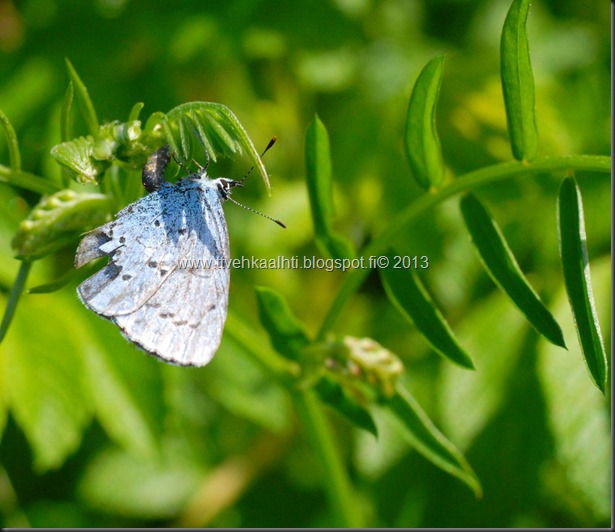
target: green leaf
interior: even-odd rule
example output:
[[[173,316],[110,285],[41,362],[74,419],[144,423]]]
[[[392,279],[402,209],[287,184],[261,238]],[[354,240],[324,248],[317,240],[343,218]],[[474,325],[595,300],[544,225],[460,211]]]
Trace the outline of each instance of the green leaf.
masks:
[[[405,135],[405,146],[410,165],[416,179],[423,188],[437,187],[442,183],[444,176],[444,166],[439,139],[436,128],[435,112],[440,90],[442,77],[444,56],[440,55],[434,58],[423,68],[414,86],[410,99],[406,118]]]
[[[95,109],[88,92],[87,88],[78,75],[71,62],[67,59],[65,59],[69,74],[70,77],[76,91],[76,96],[83,117],[87,126],[90,135],[94,136],[98,135],[99,129],[99,124]]]
[[[13,172],[17,173],[21,171],[21,158],[17,136],[14,129],[7,116],[0,109],[0,124],[3,128],[7,139],[9,155],[10,166]]]
[[[276,351],[290,360],[298,360],[302,349],[310,343],[304,327],[295,317],[283,297],[272,289],[264,287],[257,287],[256,290],[259,315],[262,324],[270,336],[271,343]]]
[[[550,429],[553,435],[554,457],[562,476],[557,479],[561,496],[574,498],[576,504],[580,503],[606,523],[611,517],[611,473],[612,449],[610,400],[601,395],[587,376],[585,368],[578,362],[582,355],[580,347],[574,340],[576,333],[574,321],[569,309],[565,287],[563,285],[554,301],[554,312],[561,323],[570,348],[569,352],[563,353],[552,345],[545,342],[538,345],[537,371],[542,383]],[[596,293],[605,295],[597,300],[597,313],[607,324],[611,318],[611,263],[609,255],[592,262],[592,269]],[[609,336],[604,339],[609,345]]]
[[[66,142],[71,138],[70,129],[70,113],[74,97],[74,93],[73,82],[71,81],[68,85],[63,101],[60,118],[61,138],[62,142]]]
[[[88,338],[84,334],[77,315],[67,298],[56,295],[52,298],[43,296],[22,299],[20,314],[16,316],[12,327],[3,344],[0,358],[5,376],[11,411],[17,423],[23,431],[33,451],[36,470],[41,471],[59,467],[79,446],[83,431],[91,415],[91,403],[84,377],[83,352],[88,349]]]
[[[207,390],[207,394],[236,416],[246,419],[253,423],[280,435],[290,428],[289,423],[291,419],[289,398],[282,386],[268,373],[235,341],[226,335],[216,358],[216,363],[209,366],[207,372],[202,373],[203,387]]]
[[[149,461],[115,449],[107,449],[90,461],[78,487],[79,498],[88,506],[94,509],[104,508],[107,513],[149,520],[156,519],[171,519],[183,510],[198,489],[204,475],[195,463],[173,457],[159,461]]]
[[[165,421],[165,410],[161,364],[152,357],[143,353],[127,342],[119,333],[116,326],[81,308],[81,321],[86,320],[89,326],[88,348],[81,353],[85,367],[85,380],[90,391],[95,416],[110,438],[136,456],[146,459],[159,458],[159,447]]]
[[[558,205],[559,235],[560,252],[566,287],[578,334],[579,340],[591,377],[598,388],[605,394],[608,375],[608,364],[594,302],[588,259],[582,200],[580,192],[574,178],[566,178],[560,189]]]
[[[221,104],[208,102],[192,102],[177,106],[168,113],[163,123],[166,140],[177,158],[183,165],[191,162],[193,154],[192,138],[196,139],[201,145],[206,154],[215,162],[218,154],[229,158],[239,154],[245,150],[254,167],[258,168],[269,192],[270,187],[267,173],[260,157],[247,133],[237,118],[228,107]]]
[[[425,289],[413,269],[408,270],[392,268],[394,262],[391,258],[389,262],[390,266],[379,270],[387,296],[403,316],[412,322],[437,352],[449,360],[463,367],[473,369],[474,366],[470,357],[458,343],[450,327]]]
[[[73,178],[79,183],[99,183],[104,173],[112,164],[109,156],[106,160],[99,160],[95,157],[94,152],[96,145],[94,138],[91,136],[86,137],[80,137],[57,145],[52,148],[50,153],[59,163],[73,172]]]
[[[436,427],[409,392],[402,387],[398,385],[397,394],[383,404],[394,417],[396,423],[413,447],[426,458],[442,470],[458,478],[471,488],[476,497],[480,497],[482,492],[480,481],[462,454]]]
[[[342,236],[334,232],[331,226],[331,220],[333,213],[332,182],[332,175],[330,149],[328,133],[324,125],[317,116],[309,126],[306,135],[305,151],[306,165],[306,177],[312,217],[317,243],[323,252],[334,258],[354,258],[356,254],[350,242]]]
[[[322,401],[327,404],[349,420],[356,426],[365,430],[377,437],[378,433],[376,425],[370,413],[362,406],[358,403],[346,392],[341,384],[329,377],[325,376],[316,383],[314,390]]]
[[[524,342],[527,342],[527,322],[524,317],[510,302],[505,294],[497,290],[475,302],[466,313],[457,333],[460,339],[470,352],[475,353],[474,359],[477,371],[471,372],[451,364],[444,365],[440,371],[437,395],[439,407],[438,418],[444,431],[464,452],[471,447],[504,407],[511,392],[511,377],[519,363],[519,359],[525,352]],[[490,349],[486,349],[485,346],[497,346],[497,355]]]
[[[554,344],[565,348],[564,340],[561,329],[551,313],[542,302],[523,274],[499,227],[488,211],[474,195],[470,194],[462,198],[460,205],[466,226],[483,264],[494,281],[510,298],[537,331]]]
[[[526,30],[526,25],[529,9],[529,0],[514,0],[506,17],[501,38],[501,76],[504,99],[513,154],[518,161],[532,161],[536,156],[538,148],[538,139],[535,115],[535,97],[533,73],[530,61],[528,40]]]
[[[65,245],[86,229],[100,225],[106,221],[109,215],[109,198],[103,194],[79,193],[66,189],[44,198],[32,209],[27,219],[21,222],[19,229],[12,242],[17,258],[24,260],[34,260],[49,254]]]
[[[140,113],[144,106],[144,102],[137,102],[132,108],[129,115],[128,122],[138,121]]]

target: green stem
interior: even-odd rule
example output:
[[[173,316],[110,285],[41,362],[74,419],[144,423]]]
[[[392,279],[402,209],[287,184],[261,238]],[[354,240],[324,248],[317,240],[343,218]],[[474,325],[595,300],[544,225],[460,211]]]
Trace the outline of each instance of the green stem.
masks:
[[[395,217],[388,225],[386,229],[363,250],[362,256],[366,258],[385,252],[398,235],[420,216],[433,207],[454,195],[476,189],[480,186],[518,176],[532,176],[536,174],[570,170],[589,172],[611,172],[611,159],[607,156],[592,156],[581,155],[539,159],[530,164],[516,161],[494,165],[471,172],[459,177],[450,185],[434,194],[426,194],[420,197]],[[371,270],[367,269],[352,269],[348,274],[321,326],[317,338],[322,341],[334,324],[349,297],[357,291]]]
[[[23,171],[16,171],[3,165],[0,165],[0,182],[2,182],[41,194],[52,194],[60,190],[58,186],[52,182],[36,175]]]
[[[28,262],[22,261],[16,280],[12,287],[10,295],[0,327],[0,342],[2,341],[7,332],[15,312],[19,300],[24,288],[29,272],[32,263]]]
[[[293,394],[297,410],[310,439],[313,448],[316,452],[323,472],[323,480],[332,513],[339,521],[336,526],[347,528],[362,528],[361,508],[356,499],[334,441],[333,436],[327,423],[322,409],[313,392],[297,390]]]

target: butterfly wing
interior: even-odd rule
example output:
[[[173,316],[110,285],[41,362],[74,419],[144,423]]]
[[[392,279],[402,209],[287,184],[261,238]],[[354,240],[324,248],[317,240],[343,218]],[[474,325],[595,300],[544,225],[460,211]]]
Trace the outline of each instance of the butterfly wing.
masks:
[[[152,355],[174,364],[203,366],[212,359],[219,345],[227,312],[230,275],[228,264],[230,259],[227,228],[217,187],[207,180],[183,180],[175,186],[166,185],[118,213],[117,219],[86,235],[78,249],[76,260],[78,266],[100,256],[108,255],[110,260],[107,266],[79,286],[78,292],[84,304],[98,314],[116,323],[124,336]]]

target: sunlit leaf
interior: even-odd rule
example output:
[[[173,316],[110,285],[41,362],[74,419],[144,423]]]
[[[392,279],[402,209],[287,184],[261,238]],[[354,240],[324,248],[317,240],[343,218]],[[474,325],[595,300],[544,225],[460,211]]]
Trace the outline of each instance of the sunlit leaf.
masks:
[[[185,506],[193,496],[198,487],[203,474],[194,463],[176,458],[162,461],[154,461],[135,456],[116,449],[109,449],[99,454],[90,462],[78,487],[78,496],[85,504],[93,509],[103,508],[109,513],[127,517],[147,519],[169,519],[177,515]]]
[[[73,172],[73,176],[76,181],[80,183],[98,183],[101,179],[107,169],[111,166],[111,162],[110,158],[103,160],[96,159],[94,155],[96,144],[93,137],[89,136],[87,137],[80,137],[54,146],[51,150],[51,155],[61,164]]]
[[[592,379],[601,391],[605,393],[608,374],[608,363],[600,329],[599,321],[596,313],[588,260],[583,208],[582,199],[578,186],[573,178],[566,178],[562,184],[560,190],[558,208],[560,252],[565,281],[571,308],[575,319],[580,345]]]
[[[84,428],[91,415],[92,407],[86,382],[82,353],[88,342],[75,312],[69,305],[58,303],[58,295],[53,301],[48,297],[40,296],[35,298],[27,297],[21,303],[20,310],[0,349],[2,362],[12,414],[24,433],[33,451],[36,468],[40,471],[59,467],[79,446]]]
[[[110,438],[136,456],[140,456],[146,459],[153,459],[158,456],[162,429],[164,425],[164,395],[161,391],[162,385],[161,368],[159,362],[136,349],[133,345],[126,342],[113,324],[102,320],[85,309],[82,309],[82,320],[87,320],[90,330],[88,347],[81,355],[84,361],[86,382],[91,396],[95,416]]]
[[[457,331],[460,339],[473,355],[477,371],[469,372],[458,366],[450,364],[444,365],[441,370],[437,396],[442,427],[446,434],[453,439],[464,452],[469,449],[501,410],[510,394],[511,377],[523,353],[523,346],[527,339],[528,323],[501,291],[495,291],[487,297],[475,302],[467,312]],[[497,345],[497,349],[488,347]]]

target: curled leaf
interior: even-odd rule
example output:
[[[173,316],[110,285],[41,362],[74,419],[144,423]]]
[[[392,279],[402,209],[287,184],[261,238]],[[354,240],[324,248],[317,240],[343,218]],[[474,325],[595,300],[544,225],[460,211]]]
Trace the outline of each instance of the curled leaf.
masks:
[[[108,197],[101,194],[79,193],[66,189],[49,196],[43,197],[30,213],[27,219],[22,221],[12,243],[17,258],[29,261],[37,259],[49,254],[65,245],[86,229],[100,225],[106,221],[109,216],[110,205]]]
[[[405,318],[413,322],[417,328],[437,352],[451,361],[465,368],[474,369],[473,361],[459,344],[450,327],[425,289],[413,269],[406,270],[389,267],[379,270],[381,275],[387,296]],[[393,265],[394,261],[390,259],[389,264]]]
[[[414,86],[410,99],[406,118],[405,141],[405,146],[410,165],[416,179],[423,188],[437,187],[442,183],[444,176],[444,166],[439,138],[436,128],[435,114],[442,78],[444,56],[440,55],[431,60],[422,70]]]
[[[278,353],[292,360],[298,360],[301,350],[309,344],[309,339],[303,326],[292,313],[287,303],[280,294],[269,288],[258,286],[256,290],[259,314],[261,322],[269,334],[271,343]]]
[[[558,204],[559,234],[560,252],[567,293],[575,321],[580,344],[592,379],[598,388],[605,394],[608,376],[608,363],[596,310],[591,282],[587,250],[582,199],[577,184],[573,178],[567,178],[561,185]]]
[[[193,138],[199,143],[207,155],[215,162],[218,155],[230,157],[240,154],[245,150],[253,165],[260,171],[268,191],[270,187],[268,176],[260,157],[247,133],[237,118],[228,107],[221,104],[208,102],[192,102],[177,106],[168,113],[162,124],[166,140],[179,162],[188,164],[191,160],[193,155]]]
[[[535,116],[535,92],[533,74],[530,59],[526,25],[529,9],[529,0],[514,0],[508,12],[504,25],[501,38],[501,78],[510,138],[514,157],[520,161],[532,161],[536,156],[538,148],[538,137]]]
[[[463,198],[460,205],[466,226],[472,238],[473,243],[478,252],[485,267],[494,281],[510,298],[526,317],[535,329],[552,343],[561,347],[566,347],[561,329],[554,317],[540,299],[523,274],[503,235],[496,222],[477,198],[470,194]]]
[[[356,254],[350,242],[332,229],[331,219],[333,214],[332,183],[332,173],[329,140],[327,130],[317,115],[308,128],[305,146],[306,170],[306,177],[313,223],[317,242],[324,252],[334,258],[354,258]]]

